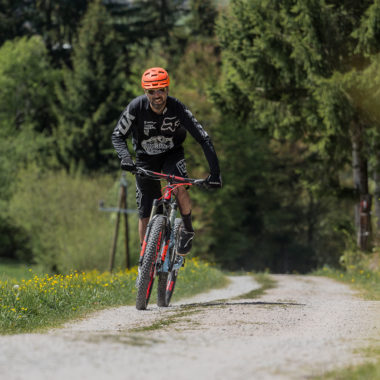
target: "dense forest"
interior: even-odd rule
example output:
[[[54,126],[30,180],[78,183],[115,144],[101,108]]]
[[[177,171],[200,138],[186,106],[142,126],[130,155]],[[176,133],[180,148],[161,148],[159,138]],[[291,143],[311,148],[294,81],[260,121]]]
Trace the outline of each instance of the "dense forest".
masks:
[[[210,259],[229,269],[270,270],[274,272],[305,272],[323,265],[338,266],[347,249],[371,252],[379,246],[380,210],[380,106],[380,0],[320,0],[229,0],[0,0],[0,257],[41,264],[46,270],[62,272],[73,269],[106,268],[116,214],[101,212],[97,205],[101,198],[109,205],[116,205],[121,173],[118,159],[111,143],[111,134],[122,111],[132,98],[141,94],[140,78],[146,67],[163,66],[171,76],[170,94],[185,103],[212,137],[219,157],[224,187],[215,192],[191,191],[196,237],[193,254]],[[189,136],[185,142],[188,170],[192,177],[207,177],[208,169],[201,147]],[[135,214],[130,214],[130,242],[135,263],[139,247]],[[135,207],[134,177],[128,174],[128,206]],[[123,250],[120,237],[117,264],[123,265]]]

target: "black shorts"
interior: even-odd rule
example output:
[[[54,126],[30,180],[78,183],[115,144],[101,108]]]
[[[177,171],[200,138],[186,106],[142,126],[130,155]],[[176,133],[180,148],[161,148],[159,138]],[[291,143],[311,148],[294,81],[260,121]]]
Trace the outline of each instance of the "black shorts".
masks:
[[[184,157],[184,151],[182,146],[179,147],[159,155],[140,155],[136,157],[136,165],[145,169],[183,177],[187,177],[186,164]],[[161,183],[160,181],[143,178],[136,176],[136,199],[140,218],[146,218],[150,216],[153,200],[161,197]]]

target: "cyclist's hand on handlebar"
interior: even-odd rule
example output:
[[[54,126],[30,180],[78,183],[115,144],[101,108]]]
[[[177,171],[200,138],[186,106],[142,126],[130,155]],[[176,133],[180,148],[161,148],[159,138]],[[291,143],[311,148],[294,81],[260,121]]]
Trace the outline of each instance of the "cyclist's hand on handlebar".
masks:
[[[124,157],[121,161],[121,167],[122,169],[130,172],[134,172],[136,170],[136,166],[134,162],[131,157]]]
[[[216,174],[211,174],[206,178],[205,183],[206,187],[209,188],[221,188],[222,186],[222,181],[221,176],[220,174],[214,175]]]

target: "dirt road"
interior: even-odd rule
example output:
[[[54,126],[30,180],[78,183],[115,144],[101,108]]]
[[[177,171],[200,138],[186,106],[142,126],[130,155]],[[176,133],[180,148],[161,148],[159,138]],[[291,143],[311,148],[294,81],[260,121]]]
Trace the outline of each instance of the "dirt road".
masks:
[[[214,379],[309,379],[326,371],[359,362],[363,359],[361,347],[380,345],[380,302],[361,300],[346,286],[322,277],[278,275],[273,277],[278,285],[258,299],[236,299],[237,295],[246,293],[258,286],[249,276],[233,277],[228,288],[180,302],[167,309],[162,309],[152,306],[147,311],[139,312],[133,307],[122,307],[101,312],[86,320],[71,324],[47,334],[34,334],[0,337],[0,379],[15,380],[54,379],[58,380],[111,379]]]

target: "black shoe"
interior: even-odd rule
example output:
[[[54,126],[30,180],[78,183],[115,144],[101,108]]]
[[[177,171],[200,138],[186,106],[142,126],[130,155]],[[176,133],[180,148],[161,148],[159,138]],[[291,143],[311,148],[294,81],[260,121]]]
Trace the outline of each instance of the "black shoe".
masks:
[[[194,237],[195,233],[194,232],[190,232],[182,228],[180,232],[179,242],[178,245],[177,250],[177,254],[183,256],[187,255],[190,251],[192,246],[192,241]]]

